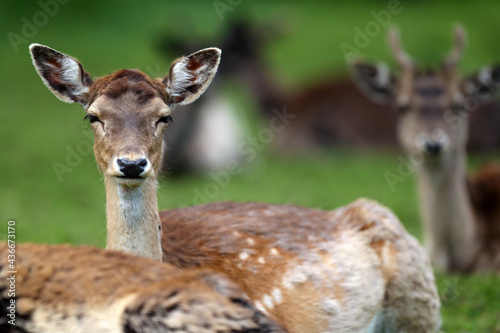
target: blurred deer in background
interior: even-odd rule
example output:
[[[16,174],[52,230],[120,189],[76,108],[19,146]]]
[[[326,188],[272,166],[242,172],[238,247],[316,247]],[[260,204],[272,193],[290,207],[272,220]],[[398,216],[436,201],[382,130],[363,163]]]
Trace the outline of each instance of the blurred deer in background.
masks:
[[[227,333],[276,333],[285,331],[250,304],[245,294],[231,281],[223,275],[204,270],[178,270],[171,266],[120,252],[103,250],[84,246],[74,247],[67,245],[16,244],[15,270],[7,263],[10,247],[4,242],[0,242],[0,253],[5,259],[0,264],[0,299],[2,306],[0,313],[0,332],[5,333],[21,333],[25,332],[46,333],[162,333],[175,332],[204,333],[222,332]],[[12,284],[15,285],[15,297],[12,297]],[[14,317],[9,316],[13,307],[15,313]],[[17,272],[12,280],[13,269]]]
[[[416,168],[420,201],[420,208],[426,246],[436,266],[447,271],[469,271],[500,270],[500,167],[487,166],[471,177],[467,177],[467,161],[466,146],[468,134],[468,116],[478,108],[480,104],[492,99],[500,82],[500,67],[484,67],[476,74],[464,79],[459,78],[457,65],[466,42],[465,30],[458,25],[455,30],[455,45],[438,70],[425,70],[417,66],[401,46],[397,30],[392,28],[389,35],[390,46],[401,69],[399,78],[392,76],[384,64],[371,64],[359,61],[353,63],[353,73],[360,88],[377,102],[391,105],[398,110],[398,124],[397,131],[400,144],[411,157]]]
[[[245,153],[240,146],[248,127],[242,123],[242,117],[238,115],[237,109],[242,107],[235,104],[227,94],[221,93],[221,89],[211,89],[203,95],[197,103],[177,108],[171,113],[176,125],[164,134],[167,144],[162,168],[167,174],[187,172],[191,171],[204,173],[224,169],[230,161],[238,161],[245,162]],[[264,45],[277,38],[280,32],[274,23],[258,27],[251,27],[248,21],[234,19],[229,21],[221,37],[216,43],[225,53],[224,62],[220,65],[216,81],[212,84],[219,88],[226,82],[243,82],[243,86],[251,92],[251,97],[256,99],[262,110],[270,114],[273,108],[281,108],[285,99],[277,88],[271,85],[260,54]],[[161,52],[167,54],[174,52],[189,53],[203,43],[193,43],[191,38],[187,38],[170,33],[160,39],[158,45]]]
[[[273,116],[272,109],[284,110],[294,116],[292,121],[275,135],[274,148],[282,152],[307,152],[341,146],[376,149],[397,147],[396,119],[393,109],[388,105],[374,103],[357,88],[354,82],[343,74],[336,75],[328,74],[310,83],[291,90],[279,83],[266,62],[264,50],[288,33],[290,24],[276,19],[268,23],[257,23],[239,18],[230,20],[216,44],[225,51],[225,57],[218,74],[217,85],[229,81],[233,84],[238,84],[249,92],[249,96],[258,112],[256,116],[266,120]],[[173,111],[175,127],[166,132],[167,147],[164,162],[167,172],[178,170],[216,170],[231,160],[244,160],[245,156],[237,147],[240,142],[237,133],[244,133],[245,126],[237,122],[235,116],[237,106],[217,89],[211,89],[197,103],[181,107]],[[467,146],[474,151],[492,150],[500,146],[500,103],[493,99],[482,103],[469,117],[471,131]],[[161,37],[161,52],[168,54],[180,50],[185,53],[200,47],[200,43],[179,33]],[[209,159],[221,163],[208,163]]]
[[[368,98],[361,94],[351,80],[332,79],[307,87],[301,87],[296,91],[290,91],[279,84],[266,63],[263,53],[265,48],[287,33],[286,22],[278,25],[275,21],[259,25],[243,19],[234,19],[229,22],[217,44],[225,53],[224,61],[220,67],[216,84],[231,80],[250,92],[249,96],[258,110],[257,117],[265,120],[274,116],[273,109],[279,109],[298,116],[280,132],[276,134],[275,148],[281,151],[302,151],[319,147],[323,148],[345,144],[353,146],[392,146],[396,140],[394,133],[395,121],[391,110],[382,106],[374,106]],[[201,97],[198,103],[176,109],[173,113],[175,128],[166,132],[167,148],[165,152],[164,169],[168,172],[179,170],[213,170],[218,168],[205,168],[203,160],[208,161],[208,155],[216,153],[211,139],[203,132],[208,132],[214,101],[224,106],[224,112],[235,111],[236,106],[216,89],[212,89]],[[198,48],[200,43],[193,43],[191,39],[170,34],[163,37],[160,42],[161,53],[169,54],[174,50],[180,50],[185,53]],[[232,154],[225,154],[226,158],[219,161],[228,161],[236,156],[243,157],[236,147],[240,142],[233,139]],[[363,110],[369,107],[375,109],[373,119],[368,119]],[[371,125],[386,113],[385,121],[381,121],[377,128]],[[197,143],[205,143],[197,147],[205,147],[205,152],[193,148]],[[230,126],[221,126],[227,129],[228,133],[234,133]],[[240,125],[232,128],[245,128]],[[218,149],[219,152],[230,151]],[[234,123],[226,121],[222,124]]]
[[[164,134],[174,105],[191,103],[202,94],[215,74],[220,54],[217,49],[207,49],[175,61],[165,78],[154,80],[136,70],[123,70],[93,81],[76,59],[36,43],[31,48],[34,64],[45,85],[64,102],[78,102],[83,105],[95,134],[94,153],[106,187],[108,236],[107,247],[163,261],[183,269],[203,268],[226,274],[244,290],[255,307],[279,322],[290,332],[434,332],[440,325],[440,304],[429,259],[416,239],[408,234],[396,216],[389,209],[363,198],[331,212],[289,205],[224,202],[158,212],[156,189],[162,159]]]

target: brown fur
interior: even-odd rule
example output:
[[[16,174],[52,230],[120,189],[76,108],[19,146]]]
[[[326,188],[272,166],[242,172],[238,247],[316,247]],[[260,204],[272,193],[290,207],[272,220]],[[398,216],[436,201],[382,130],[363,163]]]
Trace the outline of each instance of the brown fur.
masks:
[[[482,241],[480,253],[477,260],[473,265],[480,270],[488,270],[491,263],[500,272],[500,165],[496,164],[487,164],[482,167],[474,174],[468,177],[468,189],[472,206],[476,215],[480,237]]]
[[[381,297],[377,306],[392,323],[388,326],[432,332],[436,322],[429,321],[438,311],[437,293],[426,288],[433,285],[432,274],[422,261],[423,252],[389,211],[372,202],[360,200],[352,204],[330,212],[289,205],[274,205],[255,203],[243,203],[223,202],[159,212],[164,231],[162,238],[163,260],[183,268],[206,267],[226,274],[236,281],[254,302],[263,300],[275,288],[279,288],[283,294],[283,304],[266,310],[293,332],[301,332],[307,324],[310,331],[324,331],[335,327],[327,317],[333,316],[332,320],[344,320],[336,314],[328,314],[323,304],[327,300],[335,300],[341,307],[349,308],[349,302],[364,302],[357,299],[357,291],[344,287],[342,270],[347,268],[354,276],[372,275],[369,269],[364,271],[349,263],[349,260],[367,260],[372,256],[371,263],[381,275]],[[311,275],[290,290],[285,287],[283,276],[303,266],[312,268],[299,274]],[[353,252],[359,255],[358,259],[343,258],[341,253],[335,253],[328,243],[344,242],[353,247]],[[418,284],[418,299],[405,293]],[[409,307],[418,315],[412,319],[405,314]],[[342,329],[346,331],[362,326],[346,325]],[[379,288],[374,277],[372,292]],[[241,252],[247,253],[248,257],[242,260]],[[397,316],[391,309],[399,308]],[[280,255],[272,255],[274,248]],[[431,311],[426,314],[422,312],[424,308]],[[330,270],[332,275],[323,275]],[[314,271],[322,267],[323,271]]]
[[[167,127],[162,124],[156,125],[163,109],[173,107],[158,96],[141,105],[138,96],[130,90],[114,98],[101,94],[88,108],[88,112],[100,117],[92,126],[95,133],[94,149],[97,162],[104,174],[107,196],[108,248],[118,249],[161,260],[162,250],[157,243],[158,226],[162,223],[162,236],[163,260],[181,268],[203,268],[227,274],[244,290],[257,308],[280,322],[290,332],[325,332],[330,331],[359,332],[373,326],[377,321],[386,331],[433,332],[439,325],[439,299],[429,261],[416,240],[408,234],[390,210],[376,203],[366,200],[360,200],[331,212],[288,205],[274,205],[251,203],[217,203],[165,212],[159,218],[155,189],[161,158],[163,132]],[[125,156],[131,161],[143,155],[154,167],[138,179],[125,181],[116,167],[116,158]],[[185,60],[174,62],[170,81],[174,84],[177,77],[190,82],[190,77],[180,72],[178,66],[184,64]],[[194,81],[206,82],[197,92],[202,93],[207,85],[205,72]],[[214,70],[207,66],[208,73],[213,75]],[[118,77],[107,83],[113,86]],[[194,97],[188,96],[185,100],[192,101]]]
[[[166,102],[168,97],[164,87],[161,83],[151,79],[145,74],[138,70],[123,69],[104,77],[96,79],[89,92],[89,106],[100,96],[103,95],[115,99],[128,92],[132,92],[137,96],[137,100],[140,105],[143,105],[154,97],[158,97]]]
[[[72,332],[170,332],[183,327],[183,332],[284,332],[277,325],[262,315],[247,302],[246,297],[233,283],[221,275],[202,270],[179,270],[147,259],[116,252],[87,247],[73,247],[66,245],[54,245],[18,244],[16,250],[16,291],[17,317],[16,326],[31,332],[68,332],[72,325],[79,325]],[[0,295],[3,305],[10,301],[6,277],[10,274],[5,262],[0,267]],[[0,327],[9,328],[4,307],[0,313]],[[7,243],[0,243],[0,255],[7,259]],[[176,316],[176,320],[169,319]]]

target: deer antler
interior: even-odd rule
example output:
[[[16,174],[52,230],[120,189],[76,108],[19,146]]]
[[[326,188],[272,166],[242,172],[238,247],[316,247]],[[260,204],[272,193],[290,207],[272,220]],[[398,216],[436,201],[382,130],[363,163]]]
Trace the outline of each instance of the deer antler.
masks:
[[[390,47],[396,60],[404,70],[409,70],[413,68],[414,64],[410,57],[403,48],[400,40],[399,31],[396,27],[392,27],[389,31],[389,41]]]
[[[389,44],[392,52],[396,60],[400,65],[402,70],[399,81],[399,91],[396,102],[399,105],[403,105],[407,104],[410,99],[412,88],[413,79],[414,71],[414,64],[410,56],[406,52],[403,48],[400,40],[399,31],[397,27],[392,27],[389,31]]]
[[[456,67],[456,66],[465,47],[466,41],[466,33],[464,28],[460,25],[456,25],[454,30],[455,40],[455,45],[452,51],[448,55],[445,59],[443,63],[445,70],[449,71],[453,71]]]

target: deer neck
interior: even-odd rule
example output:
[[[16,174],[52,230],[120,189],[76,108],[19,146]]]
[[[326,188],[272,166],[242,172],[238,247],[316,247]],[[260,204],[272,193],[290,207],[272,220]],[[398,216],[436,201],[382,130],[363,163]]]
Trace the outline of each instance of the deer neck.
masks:
[[[156,191],[156,179],[148,179],[140,186],[136,188],[128,188],[118,185],[114,180],[109,177],[105,176],[105,180],[107,204],[107,229],[108,233],[107,244],[107,249],[118,250],[153,259],[157,261],[162,261],[161,240],[161,225],[158,210]]]
[[[462,151],[454,154],[442,161],[434,163],[430,162],[425,162],[417,168],[420,200],[420,208],[424,229],[426,246],[437,267],[444,270],[463,270],[470,264],[476,251],[476,231],[473,213],[466,185],[466,152]]]

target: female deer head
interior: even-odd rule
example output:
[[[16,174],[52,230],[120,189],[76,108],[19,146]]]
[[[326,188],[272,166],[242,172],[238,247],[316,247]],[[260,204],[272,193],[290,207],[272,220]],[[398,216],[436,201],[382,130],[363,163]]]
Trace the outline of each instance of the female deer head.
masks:
[[[137,70],[124,69],[107,76],[93,80],[76,59],[45,46],[33,43],[30,48],[34,64],[45,85],[61,100],[69,103],[78,102],[84,107],[95,134],[94,152],[100,169],[106,177],[110,177],[118,184],[124,187],[138,187],[149,177],[156,177],[161,164],[163,132],[171,120],[170,114],[175,105],[184,105],[195,101],[209,85],[217,70],[221,53],[218,48],[209,48],[175,60],[165,78],[151,79],[145,74]]]
[[[69,103],[78,102],[86,109],[85,118],[89,120],[95,133],[94,152],[98,165],[104,176],[106,186],[108,233],[107,248],[126,251],[161,261],[161,228],[158,212],[156,193],[156,180],[161,164],[163,149],[163,136],[168,123],[172,120],[170,114],[175,105],[182,105],[190,103],[197,99],[206,89],[215,75],[220,60],[221,50],[214,48],[205,49],[188,56],[177,59],[172,65],[169,72],[164,78],[152,79],[140,71],[125,69],[95,80],[91,79],[78,60],[48,47],[32,43],[30,50],[36,70],[47,87],[61,100]]]

